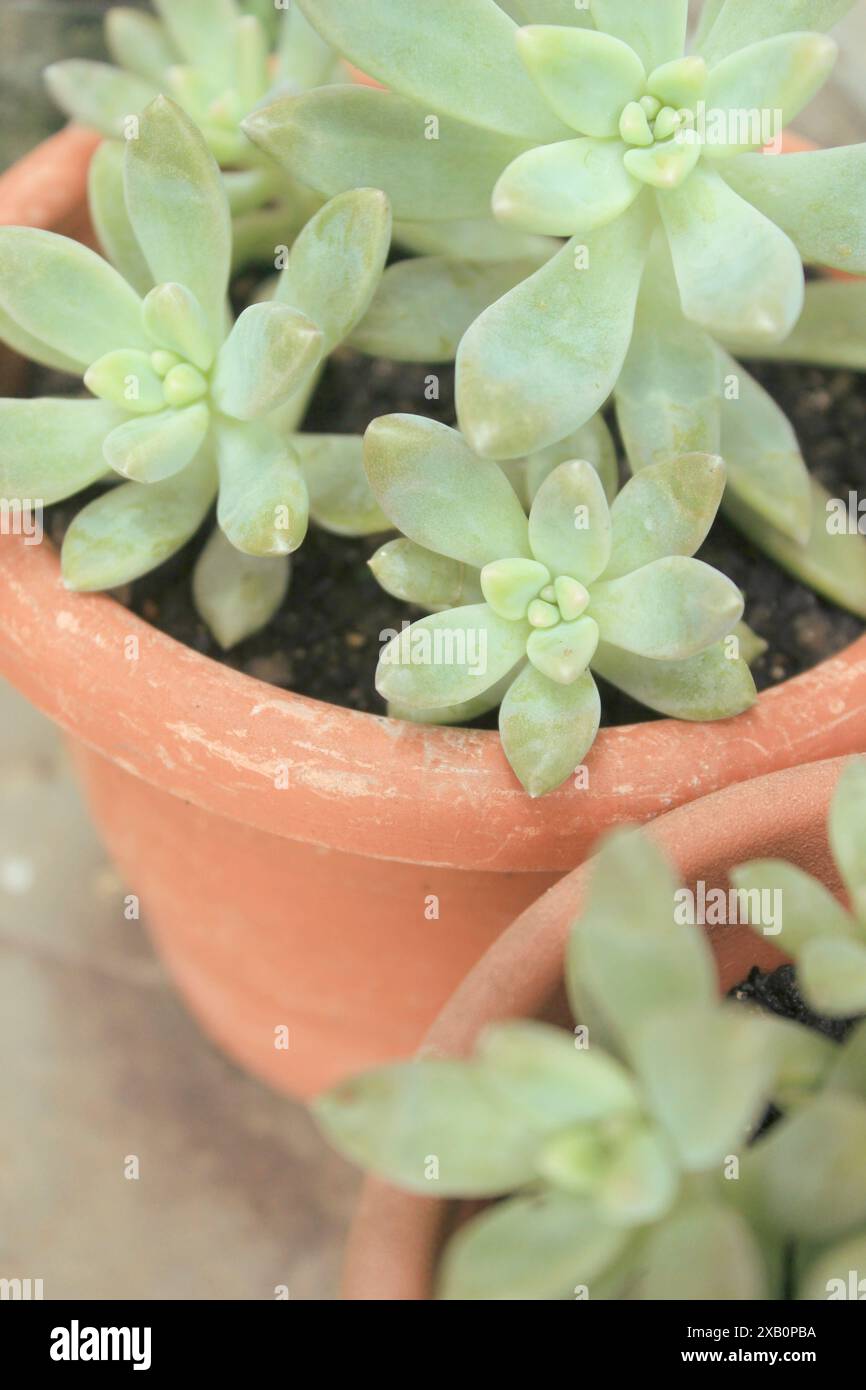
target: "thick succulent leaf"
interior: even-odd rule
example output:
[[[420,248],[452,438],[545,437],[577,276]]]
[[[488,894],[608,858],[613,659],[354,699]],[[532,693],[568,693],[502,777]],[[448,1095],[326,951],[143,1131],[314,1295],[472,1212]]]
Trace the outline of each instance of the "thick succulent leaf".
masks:
[[[112,488],[77,513],[64,538],[61,555],[62,579],[68,588],[80,591],[107,590],[133,581],[168,559],[192,537],[208,512],[216,490],[215,470],[207,449],[190,466],[168,480],[146,487],[134,481]]]
[[[543,676],[560,685],[570,686],[585,675],[599,642],[599,627],[591,617],[582,616],[558,623],[557,607],[542,602],[530,605],[528,616],[533,617],[533,609],[540,606],[540,613],[551,621],[533,629],[527,641],[526,649],[530,662]],[[579,603],[575,603],[575,611],[579,611]]]
[[[151,484],[163,481],[185,468],[198,453],[207,435],[210,417],[207,406],[200,402],[184,409],[170,410],[135,418],[118,425],[105,438],[103,449],[105,460],[116,472],[133,481]]]
[[[395,414],[374,419],[365,436],[364,462],[371,487],[384,513],[399,530],[422,546],[480,569],[498,559],[529,557],[527,521],[516,495],[499,466],[477,458],[457,431],[437,422],[417,416]]]
[[[740,1171],[745,1193],[764,1223],[787,1235],[814,1241],[841,1238],[866,1223],[866,1103],[842,1092],[826,1091],[773,1126],[768,1135],[751,1149]]]
[[[501,8],[510,14],[517,24],[545,24],[570,25],[593,28],[593,20],[588,8],[578,8],[573,0],[497,0]]]
[[[714,23],[700,44],[700,52],[712,66],[727,55],[772,35],[798,31],[823,31],[829,29],[851,9],[856,0],[762,0],[758,6],[751,0],[725,0],[721,7],[713,0],[706,1],[719,11]]]
[[[217,526],[196,562],[192,580],[192,591],[196,610],[225,651],[266,626],[281,605],[288,590],[290,575],[290,561],[288,556],[262,558],[245,555],[234,547]]]
[[[611,541],[610,558],[604,573],[605,580],[616,578],[667,556],[693,556],[708,534],[722,498],[726,475],[723,460],[712,454],[691,454],[653,465],[631,479],[615,499],[611,511]]]
[[[376,188],[351,190],[332,199],[310,220],[293,245],[287,265],[278,279],[275,295],[276,302],[290,306],[308,318],[321,330],[323,356],[346,337],[367,311],[383,271],[390,244],[391,214],[387,197]]]
[[[158,87],[162,84],[167,69],[178,61],[178,55],[162,23],[152,16],[124,6],[116,6],[108,10],[105,20],[105,37],[108,49],[117,64]]]
[[[649,207],[641,197],[623,217],[586,239],[585,247],[570,242],[549,263],[486,310],[466,333],[457,356],[457,403],[461,425],[475,451],[485,457],[518,458],[554,443],[584,424],[604,403],[615,384],[629,344],[649,229]]]
[[[834,41],[818,33],[785,33],[752,43],[725,58],[709,72],[705,97],[708,110],[734,113],[771,111],[778,124],[777,133],[794,119],[824,83],[832,68],[838,50]],[[743,121],[738,121],[736,134],[746,136],[743,140],[734,139],[723,144],[709,139],[703,148],[707,157],[726,156],[767,144],[766,131],[742,128]]]
[[[674,896],[677,886],[675,875],[666,857],[646,835],[629,828],[608,834],[594,856],[588,899],[576,928],[588,920],[601,926],[608,920],[634,932],[662,933],[674,930],[678,945],[680,936],[674,920]]]
[[[392,596],[432,611],[483,602],[477,569],[423,547],[403,536],[387,542],[377,550],[368,563],[381,587]]]
[[[50,505],[72,495],[93,483],[107,472],[102,452],[104,436],[125,418],[123,412],[103,401],[39,398],[35,399],[0,399],[0,497]]]
[[[533,664],[528,664],[512,683],[500,706],[499,729],[504,752],[514,772],[531,798],[539,797],[555,789],[571,776],[593,744],[599,727],[601,710],[597,687],[588,672],[569,685],[560,684],[541,674]]]
[[[0,340],[20,356],[42,365],[80,377],[82,363],[48,346],[25,331],[0,305]]]
[[[866,143],[833,149],[810,151],[772,158],[759,154],[743,155],[719,165],[719,172],[736,192],[761,211],[791,238],[804,260],[854,273],[866,273]]]
[[[225,303],[231,256],[231,218],[219,168],[196,126],[175,103],[160,95],[142,114],[139,137],[127,142],[124,176],[127,204],[132,227],[156,283],[180,282],[195,295],[205,311],[215,347],[223,340],[225,321]]]
[[[654,0],[648,5],[645,0],[591,0],[591,13],[597,27],[625,42],[636,52],[649,72],[661,64],[681,57],[684,49],[688,16],[688,0]]]
[[[529,539],[533,555],[546,566],[554,577],[564,575],[588,585],[605,570],[610,556],[611,542],[611,522],[610,511],[599,474],[586,460],[573,460],[562,464],[549,474],[536,492],[529,518]]]
[[[500,224],[490,216],[481,218],[432,223],[401,220],[394,228],[394,240],[417,255],[428,256],[441,256],[472,261],[492,261],[532,259],[536,268],[559,249],[559,243],[550,238],[531,236]]]
[[[806,942],[798,956],[798,982],[805,998],[820,1016],[845,1019],[866,1012],[866,936],[859,941],[824,934]]]
[[[115,141],[107,140],[100,145],[91,159],[88,175],[88,203],[90,214],[98,239],[105,254],[127,282],[140,294],[145,295],[153,284],[152,276],[136,239],[127,211],[124,197],[123,178],[124,147]]]
[[[835,1049],[835,1061],[825,1081],[828,1089],[847,1093],[866,1101],[866,1019],[854,1026],[842,1046]]]
[[[351,346],[373,356],[434,364],[453,361],[462,336],[482,311],[534,271],[538,262],[528,259],[499,261],[471,261],[443,256],[431,256],[399,261],[387,269],[367,311],[350,338]]]
[[[294,98],[283,98],[253,113],[242,124],[249,137],[305,184],[327,197],[360,187],[380,188],[389,198],[395,218],[443,220],[489,216],[491,193],[501,172],[527,145],[513,137],[475,128],[453,117],[441,116],[433,139],[426,110],[396,93],[360,86],[331,86]]]
[[[841,871],[853,908],[862,923],[866,926],[866,758],[857,758],[846,766],[839,780],[830,810],[828,825],[831,845],[835,859]]]
[[[521,60],[547,102],[566,125],[583,134],[598,137],[612,137],[618,132],[621,111],[629,102],[636,101],[645,91],[646,72],[639,58],[629,46],[608,34],[581,28],[541,25],[532,25],[517,31],[517,45]]]
[[[755,1014],[734,1007],[711,1010],[687,1004],[660,1011],[645,1021],[634,1039],[634,1064],[644,1086],[652,1112],[668,1135],[685,1170],[700,1171],[719,1163],[744,1140],[753,1124],[759,1119],[773,1089],[775,1059],[763,1020]]]
[[[697,653],[729,634],[742,616],[744,604],[740,591],[727,577],[703,562],[692,558],[676,555],[655,561],[618,579],[601,581],[593,586],[588,612],[598,623],[604,641],[638,655],[660,660],[681,660]]]
[[[231,74],[236,24],[241,12],[234,0],[185,0],[179,5],[176,0],[154,0],[154,4],[174,44],[189,64],[200,67],[219,80],[225,81]]]
[[[404,706],[391,702],[387,704],[387,716],[408,722],[452,726],[465,725],[497,708],[514,678],[518,668],[516,667],[480,696],[454,705],[432,709]]]
[[[621,1139],[604,1172],[595,1193],[600,1214],[616,1226],[631,1227],[660,1219],[670,1209],[678,1188],[679,1176],[670,1145],[656,1128],[645,1125],[637,1127]]]
[[[866,618],[866,537],[849,530],[839,533],[828,530],[828,514],[833,501],[827,492],[813,478],[811,484],[813,521],[808,542],[801,546],[768,522],[766,517],[754,511],[730,488],[722,504],[724,512],[747,537],[783,568],[824,596],[861,617]]]
[[[486,565],[480,575],[481,588],[485,599],[499,616],[514,621],[522,619],[531,603],[550,582],[551,576],[548,568],[535,559],[511,558]]]
[[[306,483],[296,455],[290,443],[279,437],[262,421],[244,424],[222,419],[216,429],[219,484],[217,517],[220,527],[234,546],[246,554],[256,556],[277,556],[291,553],[300,546],[306,534],[308,522],[308,495]]]
[[[687,659],[676,661],[652,660],[600,642],[592,661],[592,669],[616,687],[649,708],[673,718],[700,722],[733,717],[752,707],[758,695],[745,653],[740,657],[731,657],[726,638]]]
[[[763,387],[729,355],[718,348],[721,374],[727,383],[736,383],[737,395],[726,388],[721,394],[721,449],[727,465],[730,492],[796,543],[806,544],[812,528],[812,495],[810,477],[793,428],[784,412]]]
[[[739,343],[734,339],[726,338],[726,345],[739,356],[752,356],[866,371],[866,333],[862,330],[866,318],[866,280],[856,281],[821,280],[807,283],[803,313],[788,338],[767,348],[756,349],[754,344]]]
[[[761,1300],[768,1297],[767,1274],[760,1247],[744,1217],[731,1206],[706,1202],[687,1205],[679,1209],[651,1234],[642,1259],[644,1268],[637,1295],[643,1300],[660,1301],[725,1300]]]
[[[376,673],[376,688],[383,698],[403,706],[430,709],[462,703],[480,696],[513,668],[524,654],[529,629],[526,623],[510,622],[497,616],[487,604],[478,604],[436,613],[418,621],[392,639],[383,651]]]
[[[88,368],[84,375],[84,384],[93,394],[135,414],[156,412],[162,408],[165,400],[162,380],[152,366],[149,354],[138,350],[117,349],[101,357]]]
[[[514,22],[491,0],[462,0],[458,7],[448,0],[354,0],[348,5],[341,0],[299,0],[301,8],[325,40],[365,72],[396,92],[417,100],[424,110],[446,113],[485,128],[540,141],[557,138],[562,132],[558,122],[533,86],[517,57]]]
[[[370,489],[363,464],[363,442],[360,436],[299,434],[292,437],[292,444],[302,467],[308,490],[310,516],[317,525],[335,534],[347,536],[374,534],[390,529],[390,523],[379,507]]]
[[[699,52],[703,52],[703,47],[727,0],[703,0],[693,37],[694,46]]]
[[[853,919],[823,884],[803,870],[782,860],[766,859],[753,861],[733,868],[730,874],[732,884],[743,894],[749,894],[748,905],[741,896],[743,920],[751,920],[757,931],[761,932],[761,899],[779,893],[782,908],[780,930],[772,936],[773,943],[789,955],[798,956],[806,943],[812,939],[825,936],[856,939],[856,926]]]
[[[445,1250],[440,1269],[437,1296],[446,1300],[566,1300],[579,1286],[590,1287],[611,1266],[628,1241],[627,1233],[602,1221],[592,1203],[557,1193],[548,1192],[522,1197],[514,1197],[483,1212],[453,1236]]]
[[[803,305],[804,281],[802,262],[795,246],[783,232],[731,189],[715,171],[699,165],[681,186],[659,195],[658,202],[669,240],[684,315],[714,333],[770,342],[784,337],[797,320]]]
[[[150,348],[141,323],[141,300],[107,261],[79,243],[49,231],[24,227],[0,226],[0,307],[24,332],[84,367],[116,348]]]
[[[590,462],[599,474],[609,504],[616,495],[619,484],[616,448],[610,432],[602,415],[598,413],[577,430],[557,443],[530,455],[523,466],[528,499],[531,503],[545,479],[563,462],[580,459]]]
[[[530,1019],[489,1026],[481,1036],[476,1049],[477,1062],[493,1091],[501,1091],[505,1104],[526,1111],[527,1123],[537,1131],[553,1132],[559,1128],[637,1112],[640,1102],[633,1080],[623,1065],[597,1048],[578,1048],[575,1037],[562,1029]]]
[[[284,304],[268,302],[250,306],[242,312],[219,352],[212,384],[213,400],[220,411],[239,420],[250,420],[267,414],[289,399],[300,387],[322,357],[323,337],[318,327],[303,313]]]
[[[528,232],[561,236],[587,233],[613,220],[628,208],[641,190],[641,183],[628,173],[623,162],[626,148],[620,141],[582,138],[536,147],[519,156],[503,171],[492,193],[492,210],[498,219]]]
[[[158,86],[111,65],[85,59],[66,59],[50,65],[43,72],[50,96],[69,118],[82,125],[96,129],[105,136],[117,139],[126,136],[129,118],[138,116],[157,94]]]
[[[279,17],[278,50],[278,69],[281,80],[290,84],[295,90],[300,91],[321,85],[327,81],[336,64],[334,50],[320,36],[298,6],[293,3],[288,12],[283,12]],[[264,0],[267,7],[273,12],[273,0]]]
[[[773,1050],[775,1073],[772,1096],[773,1102],[782,1112],[787,1112],[811,1098],[818,1090],[826,1085],[839,1051],[838,1046],[828,1037],[793,1020],[774,1015],[764,1015],[764,1022],[770,1026],[770,1044]]]
[[[866,1268],[866,1229],[853,1236],[843,1240],[821,1253],[808,1267],[801,1277],[796,1296],[799,1301],[824,1301],[836,1299],[863,1298],[863,1272]],[[851,1271],[856,1271],[854,1281],[856,1292],[851,1293]]]
[[[185,286],[168,282],[155,287],[147,294],[143,304],[143,323],[157,347],[168,349],[202,370],[207,370],[213,363],[215,352],[204,311],[195,297]]]
[[[350,1160],[411,1191],[432,1197],[495,1195],[515,1189],[532,1178],[539,1135],[528,1123],[525,1112],[503,1100],[501,1093],[491,1089],[483,1071],[471,1061],[426,1059],[382,1067],[344,1082],[313,1101],[314,1113],[330,1141]],[[438,1176],[430,1176],[433,1161],[438,1161]]]

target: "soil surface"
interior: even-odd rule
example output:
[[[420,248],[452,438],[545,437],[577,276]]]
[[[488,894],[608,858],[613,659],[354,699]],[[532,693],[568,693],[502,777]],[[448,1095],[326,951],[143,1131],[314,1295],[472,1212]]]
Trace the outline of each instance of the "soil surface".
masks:
[[[361,711],[381,712],[383,706],[372,685],[383,633],[423,614],[383,593],[365,564],[383,538],[348,541],[312,528],[293,560],[292,582],[286,601],[266,629],[224,654],[196,613],[191,600],[190,573],[213,523],[209,520],[198,537],[157,570],[115,595],[148,621],[204,654],[280,687]],[[862,622],[822,599],[787,575],[724,521],[718,520],[700,556],[730,576],[746,594],[746,619],[770,645],[753,669],[760,690],[804,671],[850,644],[863,630]],[[808,465],[835,497],[866,489],[866,378],[854,373],[780,364],[760,366],[749,367],[786,411],[796,430]],[[375,416],[396,411],[423,414],[454,425],[453,368],[396,364],[340,349],[329,361],[304,425],[315,432],[362,433]],[[622,724],[658,717],[609,686],[602,691],[603,723]],[[64,393],[81,388],[67,377],[39,371],[31,384],[31,394]],[[81,496],[50,509],[49,534],[58,543],[68,522],[82,504]],[[432,375],[439,398],[430,399]],[[481,722],[495,728],[495,714]]]

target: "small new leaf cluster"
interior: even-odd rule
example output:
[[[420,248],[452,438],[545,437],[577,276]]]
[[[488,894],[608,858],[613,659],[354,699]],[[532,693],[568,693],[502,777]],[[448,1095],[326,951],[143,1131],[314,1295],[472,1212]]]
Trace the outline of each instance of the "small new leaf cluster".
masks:
[[[449,1239],[438,1269],[437,1296],[446,1299],[542,1299],[755,1300],[788,1298],[792,1271],[797,1299],[827,1299],[866,1261],[866,1022],[855,1028],[842,1048],[803,1026],[719,998],[712,954],[701,930],[674,922],[675,878],[649,839],[638,832],[618,832],[597,855],[587,905],[573,928],[567,955],[567,985],[578,1026],[573,1033],[538,1022],[504,1022],[485,1029],[470,1060],[431,1058],[383,1067],[341,1085],[314,1103],[323,1130],[345,1155],[397,1186],[427,1197],[496,1199]],[[770,1105],[784,1113],[774,1124],[760,1128]]]
[[[609,506],[600,474],[587,459],[532,459],[524,466],[536,489],[528,518],[509,479],[497,464],[478,458],[457,431],[420,417],[393,415],[376,419],[366,433],[364,461],[372,493],[404,538],[387,542],[370,563],[381,585],[396,595],[437,611],[393,637],[382,654],[375,682],[393,714],[412,719],[456,722],[501,704],[499,724],[504,752],[524,786],[534,797],[554,789],[570,775],[594,742],[600,719],[599,695],[590,668],[652,708],[680,718],[705,720],[733,716],[752,704],[756,689],[734,632],[743,612],[743,596],[725,576],[693,557],[713,522],[725,482],[722,460],[702,454],[655,465],[631,480]]]
[[[233,324],[227,302],[232,243],[229,205],[219,170],[198,129],[173,101],[160,96],[141,115],[140,132],[124,150],[125,263],[136,261],[141,294],[97,253],[54,233],[21,227],[0,228],[0,335],[14,348],[51,367],[80,374],[95,400],[47,399],[1,401],[0,488],[5,496],[52,504],[108,477],[118,482],[77,513],[64,538],[61,569],[68,588],[105,590],[132,581],[161,563],[194,535],[216,498],[218,530],[200,560],[193,584],[199,610],[226,647],[267,621],[287,590],[289,556],[304,540],[310,515],[337,532],[360,534],[386,526],[365,483],[359,438],[297,435],[320,363],[364,315],[387,260],[391,225],[389,202],[379,190],[355,190],[332,200],[313,216],[296,241],[269,299],[248,306]]]
[[[807,1002],[822,1016],[846,1018],[866,1012],[866,759],[849,764],[841,778],[831,806],[828,827],[831,849],[850,902],[850,912],[817,880],[804,871],[782,860],[755,860],[736,869],[731,879],[747,897],[755,931],[761,932],[759,905],[762,892],[779,892],[782,909],[781,929],[773,942],[796,960],[798,984]]]

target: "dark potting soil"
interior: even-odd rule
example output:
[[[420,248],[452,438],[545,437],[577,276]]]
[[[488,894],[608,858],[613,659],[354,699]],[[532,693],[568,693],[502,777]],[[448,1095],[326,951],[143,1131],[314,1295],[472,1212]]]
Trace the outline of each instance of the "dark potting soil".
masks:
[[[770,973],[754,966],[746,979],[729,991],[729,997],[739,1002],[753,1004],[764,1010],[809,1028],[838,1043],[844,1042],[857,1019],[827,1019],[812,1012],[804,1001],[797,985],[795,967],[790,964],[783,964]]]
[[[381,712],[383,706],[372,685],[383,633],[423,614],[383,593],[365,564],[383,538],[346,540],[311,527],[303,546],[293,557],[292,581],[286,601],[265,629],[224,654],[196,613],[191,600],[190,572],[214,522],[208,521],[198,536],[160,568],[115,595],[150,623],[207,656],[286,689],[361,711]],[[864,631],[861,622],[794,581],[720,518],[700,554],[736,582],[746,595],[746,620],[770,645],[753,669],[759,689],[784,681],[843,649]],[[835,497],[866,490],[866,378],[850,372],[774,364],[750,368],[791,418],[810,468]],[[362,433],[374,417],[395,411],[422,414],[454,425],[453,368],[374,361],[344,348],[330,358],[304,424],[313,432]],[[604,724],[623,724],[657,717],[611,687],[603,689]],[[58,545],[70,520],[83,503],[80,496],[49,510],[49,533]],[[71,379],[39,370],[31,383],[32,395],[81,390]],[[495,713],[481,722],[495,728]]]

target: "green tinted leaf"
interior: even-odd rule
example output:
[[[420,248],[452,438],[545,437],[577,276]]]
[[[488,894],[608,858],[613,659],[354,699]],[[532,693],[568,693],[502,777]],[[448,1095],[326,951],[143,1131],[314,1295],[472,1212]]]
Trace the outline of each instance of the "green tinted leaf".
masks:
[[[730,633],[742,616],[744,604],[741,593],[729,579],[703,562],[689,557],[671,556],[651,563],[617,579],[599,582],[593,586],[589,614],[599,623],[603,641],[637,654],[660,660],[681,660],[695,654]]]
[[[168,67],[177,62],[177,54],[162,24],[150,15],[122,6],[116,6],[108,10],[105,19],[105,37],[110,53],[118,65],[159,86]]]
[[[643,0],[591,0],[591,12],[597,26],[628,44],[639,55],[648,73],[660,64],[681,56],[684,48],[688,15],[688,0],[653,0],[650,6]]]
[[[527,1111],[527,1122],[535,1129],[551,1131],[557,1128],[636,1112],[640,1106],[636,1089],[625,1067],[599,1049],[579,1048],[573,1035],[551,1025],[527,1020],[488,1026],[475,1049],[477,1061],[493,1091],[500,1090],[505,1104]]]
[[[198,454],[208,431],[210,416],[206,405],[200,402],[183,409],[165,411],[128,420],[116,427],[104,440],[105,461],[118,473],[140,483],[158,483],[184,469]]]
[[[206,70],[219,80],[225,80],[230,74],[236,23],[241,13],[233,0],[183,0],[182,5],[173,0],[154,0],[154,4],[174,43],[187,61]]]
[[[646,1300],[686,1301],[697,1300],[760,1300],[768,1297],[767,1276],[759,1245],[744,1218],[731,1207],[707,1202],[680,1208],[651,1234],[645,1253],[646,1267],[639,1286],[639,1298]]]
[[[587,460],[598,471],[607,500],[611,502],[616,495],[619,484],[616,450],[612,437],[601,413],[592,417],[584,425],[557,443],[530,455],[525,461],[525,480],[529,501],[533,500],[541,485],[559,464],[576,459]]]
[[[794,119],[824,83],[834,64],[838,46],[832,40],[817,33],[788,33],[774,36],[751,44],[729,55],[710,71],[706,91],[707,109],[730,112],[772,111],[779,131]],[[737,139],[723,145],[708,141],[703,147],[708,157],[731,154],[768,143],[764,132],[759,129],[737,132],[755,138]]]
[[[703,721],[730,718],[750,708],[758,697],[745,652],[742,659],[729,655],[731,638],[725,638],[693,656],[679,661],[652,660],[600,642],[592,661],[593,669],[606,680],[642,704],[670,717],[694,721]]]
[[[445,725],[468,725],[474,720],[488,713],[499,705],[514,677],[517,666],[480,696],[468,701],[435,709],[426,709],[418,706],[410,707],[388,702],[387,711],[389,717],[415,723]]]
[[[368,563],[381,587],[397,598],[432,610],[456,607],[483,601],[477,570],[458,561],[435,553],[401,536],[386,543],[378,549]]]
[[[753,0],[726,0],[709,32],[699,48],[710,64],[717,63],[726,55],[757,41],[775,34],[805,30],[820,31],[829,29],[851,9],[855,0],[763,0],[757,7]]]
[[[280,17],[279,29],[278,60],[280,77],[299,91],[325,83],[335,66],[336,55],[333,50],[318,34],[298,6],[293,4],[288,11],[284,11]],[[273,13],[273,0],[265,0],[268,9]]]
[[[544,480],[534,498],[529,519],[529,535],[532,552],[555,575],[567,575],[588,585],[605,570],[610,555],[611,537],[610,513],[599,474],[586,460],[574,460],[560,465]]]
[[[629,174],[623,162],[626,148],[620,141],[584,138],[535,147],[514,159],[499,177],[492,196],[492,210],[498,219],[528,232],[564,236],[588,232],[613,220],[629,207],[640,191],[640,183]]]
[[[431,420],[411,415],[390,415],[375,419],[366,432],[364,461],[370,485],[385,515],[411,539],[428,548],[478,568],[498,559],[529,555],[526,517],[510,484],[497,465],[476,458],[458,432]]]
[[[88,204],[95,231],[105,254],[130,285],[140,294],[146,294],[153,282],[149,269],[138,244],[127,213],[123,187],[123,146],[109,139],[99,146],[91,159],[88,176]]]
[[[0,307],[24,332],[84,367],[115,348],[149,348],[141,323],[141,301],[113,267],[94,252],[75,241],[48,231],[24,227],[0,226]]]
[[[219,477],[219,494],[217,516],[220,527],[234,546],[246,554],[265,557],[289,554],[300,546],[306,534],[308,519],[308,494],[303,474],[291,444],[276,436],[262,421],[244,424],[222,419],[216,430]]]
[[[44,71],[44,77],[51,97],[70,119],[112,138],[123,138],[127,132],[126,124],[130,118],[138,115],[156,95],[158,89],[150,82],[108,64],[82,59],[67,59],[47,66]]]
[[[390,529],[390,524],[372,494],[363,465],[363,442],[360,436],[299,434],[292,437],[292,444],[300,462],[308,488],[310,517],[316,524],[335,534],[349,536],[375,534]]]
[[[102,452],[103,439],[124,417],[123,412],[102,401],[39,398],[22,400],[0,399],[0,496],[9,499],[28,499],[49,505],[72,495],[93,483],[107,472]]]
[[[163,408],[165,401],[162,380],[152,367],[149,354],[136,350],[119,349],[106,354],[93,363],[84,374],[84,384],[94,395],[111,402],[120,408],[135,414],[156,412]]]
[[[829,814],[829,834],[834,857],[842,873],[853,909],[866,926],[866,759],[859,758],[847,764],[838,782]]]
[[[230,649],[265,626],[281,605],[288,590],[290,575],[289,556],[262,558],[243,554],[233,546],[217,526],[196,562],[192,582],[193,597],[197,611],[224,650]]]
[[[823,935],[853,937],[857,934],[854,921],[824,885],[803,870],[782,860],[769,859],[753,861],[736,867],[730,873],[731,882],[741,893],[742,917],[760,930],[762,923],[761,900],[772,901],[775,894],[781,905],[780,931],[763,932],[772,936],[774,944],[789,955],[798,956],[809,940]],[[749,895],[747,904],[743,894]]]
[[[801,1279],[797,1293],[798,1300],[822,1301],[855,1298],[862,1300],[866,1267],[866,1230],[831,1247],[811,1263]],[[853,1294],[851,1271],[855,1272]]]
[[[646,73],[640,59],[628,45],[608,34],[581,28],[535,25],[518,30],[517,47],[523,63],[545,99],[564,123],[582,134],[599,137],[610,137],[617,134],[621,112],[629,102],[638,100],[645,90]]]
[[[683,311],[687,317],[716,334],[771,341],[784,337],[797,320],[803,304],[804,279],[801,260],[795,246],[781,230],[734,192],[714,170],[699,165],[681,186],[661,194],[658,202],[669,240]]]
[[[269,413],[290,398],[321,359],[324,340],[317,326],[302,313],[284,304],[268,302],[250,306],[242,312],[219,352],[212,384],[213,400],[220,411],[239,420],[251,420]]]
[[[824,280],[807,283],[803,313],[787,339],[780,343],[758,350],[755,346],[726,339],[727,345],[741,356],[757,356],[866,371],[866,336],[862,327],[866,314],[866,280],[846,282]]]
[[[464,337],[457,356],[457,402],[461,425],[472,447],[484,457],[518,458],[555,442],[587,421],[603,405],[616,381],[628,347],[648,234],[648,208],[640,198],[626,214],[590,237],[583,248],[572,241],[547,264],[480,315]]]
[[[826,1080],[827,1089],[848,1093],[866,1101],[866,1021],[861,1021],[851,1031],[842,1046],[835,1051],[835,1061]]]
[[[725,486],[725,467],[721,458],[708,454],[693,454],[653,465],[630,480],[614,501],[611,511],[611,553],[604,575],[606,579],[613,579],[664,557],[673,555],[692,556],[704,541],[715,517]]]
[[[215,352],[203,309],[192,293],[183,286],[175,283],[166,283],[154,287],[146,296],[143,306],[143,322],[154,343],[161,347],[169,349],[202,370],[207,370],[213,363]]]
[[[57,350],[51,348],[29,334],[0,306],[0,340],[20,355],[36,363],[78,376],[81,374],[81,363]]]
[[[385,699],[403,706],[431,709],[462,703],[482,694],[509,672],[524,655],[529,625],[500,619],[486,604],[477,604],[437,613],[413,623],[409,629],[398,634],[383,651],[376,674],[376,688]]]
[[[402,245],[420,255],[442,255],[466,260],[491,261],[531,258],[539,266],[560,248],[554,239],[531,236],[505,226],[488,217],[432,223],[426,222],[402,221],[395,225],[394,236]]]
[[[80,510],[67,531],[62,545],[61,560],[63,580],[68,588],[80,591],[108,589],[129,583],[158,566],[186,543],[199,527],[212,502],[216,487],[212,458],[205,449],[191,465],[170,479],[148,486],[131,482],[113,488]]]
[[[798,980],[804,996],[818,1014],[825,1017],[848,1018],[866,1012],[866,937],[860,941],[825,934],[807,941],[800,950],[798,960]]]
[[[503,749],[514,772],[531,797],[541,796],[555,789],[571,776],[593,744],[599,727],[601,710],[597,687],[588,672],[572,683],[565,686],[550,680],[530,664],[516,677],[502,701],[499,717],[499,728]]]
[[[175,103],[160,96],[143,112],[138,139],[127,141],[124,173],[127,205],[134,232],[156,282],[179,282],[192,292],[201,304],[209,323],[213,344],[218,346],[224,335],[225,302],[231,255],[231,223],[226,195],[217,164],[196,127]]]

